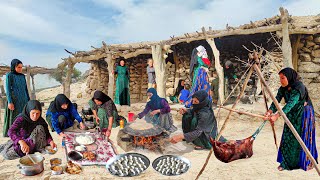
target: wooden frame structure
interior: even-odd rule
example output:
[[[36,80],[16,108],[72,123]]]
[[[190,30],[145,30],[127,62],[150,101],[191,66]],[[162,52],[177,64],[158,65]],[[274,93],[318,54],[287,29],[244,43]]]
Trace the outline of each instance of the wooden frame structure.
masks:
[[[102,40],[102,46],[98,48],[91,46],[93,50],[87,51],[81,51],[71,52],[65,49],[66,52],[70,54],[70,56],[66,58],[62,58],[63,62],[58,65],[58,68],[62,69],[68,65],[68,70],[67,77],[64,84],[64,91],[66,96],[70,97],[70,89],[72,70],[75,64],[80,62],[89,63],[93,61],[104,59],[108,64],[108,69],[112,70],[114,64],[116,59],[121,58],[128,59],[143,54],[152,54],[155,65],[157,81],[157,90],[160,96],[165,97],[165,69],[163,65],[168,53],[172,52],[171,47],[177,44],[184,42],[190,43],[191,41],[206,40],[212,48],[215,58],[215,67],[218,73],[220,85],[223,83],[223,69],[220,64],[218,49],[215,47],[214,38],[236,35],[247,35],[259,33],[276,32],[282,36],[284,40],[282,46],[285,63],[285,65],[292,67],[292,50],[289,35],[296,34],[315,34],[320,33],[320,16],[303,16],[297,17],[289,16],[288,11],[280,7],[280,17],[279,15],[259,21],[253,22],[236,27],[231,27],[227,25],[225,30],[214,30],[210,27],[206,30],[203,26],[200,32],[186,33],[181,36],[171,36],[170,39],[156,42],[146,42],[126,44],[114,44],[108,45]],[[114,87],[114,76],[109,72],[108,96],[113,97]],[[220,103],[224,100],[223,91],[223,86],[219,87],[219,94]]]
[[[257,52],[254,51],[253,54],[249,54],[249,58],[254,60],[254,61],[247,75],[243,85],[241,89],[241,91],[231,109],[221,106],[219,107],[228,110],[229,112],[224,123],[221,128],[218,135],[217,134],[216,140],[219,140],[226,126],[230,119],[232,112],[236,112],[242,114],[244,114],[255,117],[264,118],[263,116],[250,113],[246,112],[241,112],[235,109],[240,100],[243,95],[248,83],[248,81],[251,75],[254,71],[256,72],[262,84],[262,89],[265,89],[268,93],[276,107],[279,113],[283,118],[285,122],[286,123],[297,140],[309,159],[310,159],[316,170],[319,176],[320,176],[320,170],[316,161],[304,143],[299,134],[289,120],[284,112],[283,112],[281,107],[277,100],[268,86],[261,71],[259,66],[260,60],[260,58]],[[196,179],[200,179],[199,178],[205,169],[213,152],[213,148],[212,147],[203,166],[196,178]],[[264,99],[266,104],[268,104],[267,103],[266,99]],[[273,131],[274,133],[274,137],[275,135],[275,131]],[[278,148],[277,144],[276,142],[277,150]]]

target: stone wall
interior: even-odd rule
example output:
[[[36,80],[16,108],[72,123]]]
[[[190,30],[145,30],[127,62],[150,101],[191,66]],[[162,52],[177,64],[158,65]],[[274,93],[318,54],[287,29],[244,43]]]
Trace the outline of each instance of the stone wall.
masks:
[[[93,95],[94,91],[96,90],[100,90],[107,94],[108,92],[108,81],[109,77],[108,73],[107,64],[106,62],[101,60],[102,61],[96,61],[92,63],[91,62],[91,67],[89,73],[89,75],[87,79],[87,84],[86,93],[89,94]]]
[[[302,35],[300,41],[298,54],[299,54],[298,67],[298,71],[299,75],[302,77],[304,83],[307,87],[309,91],[310,97],[311,97],[316,110],[320,111],[320,101],[319,97],[320,83],[320,34],[315,34],[317,35]]]

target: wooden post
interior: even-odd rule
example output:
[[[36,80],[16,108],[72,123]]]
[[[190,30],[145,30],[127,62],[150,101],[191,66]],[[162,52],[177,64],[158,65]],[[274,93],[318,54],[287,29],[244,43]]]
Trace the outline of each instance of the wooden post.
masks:
[[[32,94],[31,99],[34,100],[36,99],[36,92],[35,85],[34,76],[32,73],[31,77],[32,83]]]
[[[30,70],[30,65],[28,65],[26,66],[27,78],[27,86],[28,92],[30,99],[32,96],[31,88],[30,85],[31,87],[30,82],[30,75],[31,77]]]
[[[108,67],[109,78],[108,87],[108,96],[111,98],[115,97],[114,96],[114,80],[115,80],[113,72],[114,70],[115,59],[113,59],[111,54],[109,54],[108,53],[107,58],[105,58],[106,63],[107,61]]]
[[[289,17],[288,11],[282,7],[280,7],[281,18],[282,30],[282,39],[283,37],[282,45],[283,59],[284,63],[284,67],[289,67],[293,68],[292,57],[292,51],[290,39],[289,32],[289,25],[288,21]]]
[[[296,35],[294,39],[295,39],[295,42],[293,42],[292,53],[293,68],[297,71],[298,69],[298,62],[299,54],[298,56],[299,45],[301,37],[301,35],[299,34],[297,35]]]
[[[68,66],[66,78],[64,84],[64,93],[69,99],[70,97],[71,92],[70,90],[71,82],[73,71],[74,65],[76,65],[69,60],[68,62]]]
[[[317,163],[304,143],[300,136],[297,132],[294,127],[289,120],[286,115],[282,110],[277,100],[273,95],[272,92],[266,83],[262,74],[259,68],[255,63],[253,66],[253,67],[255,70],[261,81],[272,99],[274,104],[276,107],[278,111],[283,118],[285,122],[288,126],[295,137],[301,146],[303,150],[304,150],[308,157],[311,161],[319,175],[320,177],[320,170],[318,166],[317,167]]]
[[[223,68],[220,63],[220,53],[215,44],[214,39],[206,39],[206,40],[211,47],[214,55],[215,61],[215,68],[217,72],[217,74],[219,78],[219,88],[218,92],[219,96],[219,104],[222,104],[224,101],[224,73]]]
[[[152,46],[152,50],[153,66],[154,64],[156,78],[157,90],[158,95],[163,98],[166,98],[166,85],[165,80],[166,68],[165,59],[163,56],[163,51],[161,45],[154,45]]]
[[[146,81],[145,81],[143,77],[144,77],[143,74],[144,70],[146,67],[145,68],[145,63],[142,63],[141,70],[140,69],[141,74],[140,85],[139,100],[142,101],[143,99],[143,94],[141,93],[142,91],[142,87]]]
[[[175,72],[174,77],[175,75],[174,85],[174,89],[175,89],[179,86],[180,74],[178,71],[179,70],[179,66],[177,65],[179,65],[179,61],[177,56],[175,48],[174,47],[173,56],[175,67]]]
[[[235,108],[239,102],[244,93],[245,90],[247,86],[247,84],[250,78],[252,73],[253,73],[253,69],[251,66],[249,73],[248,73],[243,85],[243,86],[240,93],[237,98],[231,109],[235,109]],[[225,129],[226,125],[228,122],[230,118],[232,111],[230,111],[227,116],[225,121],[221,128],[217,137],[215,138],[218,140],[219,140],[221,136],[224,129]]]

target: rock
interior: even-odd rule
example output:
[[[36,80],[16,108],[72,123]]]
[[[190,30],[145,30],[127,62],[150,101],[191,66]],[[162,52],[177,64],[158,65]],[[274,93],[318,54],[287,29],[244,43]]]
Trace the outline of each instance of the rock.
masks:
[[[98,84],[98,81],[94,79],[90,82],[90,88],[92,89],[96,89]]]
[[[320,36],[315,38],[314,39],[315,44],[316,43],[320,43]]]
[[[320,76],[317,76],[315,79],[314,78],[312,82],[315,83],[320,83]]]
[[[166,90],[166,95],[168,96],[172,96],[173,94],[174,96],[175,90],[174,88],[170,88]]]
[[[320,63],[320,58],[316,58],[312,59],[312,62],[319,63]]]
[[[311,79],[315,78],[319,76],[319,73],[300,73],[299,71],[299,75],[304,79]]]
[[[304,43],[299,42],[298,47],[299,50],[301,48],[304,47]]]
[[[315,58],[320,58],[320,49],[316,49],[318,50],[313,50],[312,52],[312,56],[317,57]]]
[[[313,50],[315,50],[320,49],[320,45],[315,45],[313,48]]]
[[[312,41],[313,40],[313,36],[311,35],[308,36],[304,38],[308,41]]]
[[[310,54],[305,53],[301,53],[303,54],[299,54],[301,55],[299,56],[302,62],[303,61],[311,61],[311,57]]]
[[[316,64],[312,62],[300,62],[299,66],[298,67],[298,71],[301,72],[320,72],[320,65]]]
[[[305,47],[303,47],[300,49],[304,52],[309,53],[313,52],[311,50]]]
[[[307,41],[306,44],[307,49],[308,48],[313,46],[317,44],[312,41]]]

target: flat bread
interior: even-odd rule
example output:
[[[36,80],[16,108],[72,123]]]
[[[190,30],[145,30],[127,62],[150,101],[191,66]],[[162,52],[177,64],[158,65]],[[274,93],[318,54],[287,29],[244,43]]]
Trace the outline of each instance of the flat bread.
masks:
[[[149,123],[144,120],[137,120],[135,121],[128,126],[134,130],[146,130],[151,129],[155,126],[153,124]]]

